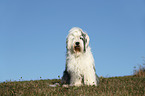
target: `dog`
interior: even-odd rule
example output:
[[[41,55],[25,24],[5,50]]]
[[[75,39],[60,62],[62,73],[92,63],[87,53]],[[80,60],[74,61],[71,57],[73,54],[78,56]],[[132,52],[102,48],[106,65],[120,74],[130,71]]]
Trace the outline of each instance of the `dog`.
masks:
[[[66,84],[70,86],[79,86],[86,85],[97,86],[99,82],[99,79],[97,75],[96,74],[94,59],[89,44],[90,39],[87,33],[83,32],[82,28],[74,27],[72,29],[71,28],[67,37],[66,44],[67,53],[66,51],[66,61],[65,72],[64,70],[61,82],[63,86],[64,83],[64,85]]]

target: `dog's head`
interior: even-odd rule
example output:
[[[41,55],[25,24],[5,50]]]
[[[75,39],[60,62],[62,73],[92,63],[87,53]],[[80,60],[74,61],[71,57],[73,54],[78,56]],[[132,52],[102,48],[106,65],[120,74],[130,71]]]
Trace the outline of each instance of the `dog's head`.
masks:
[[[84,32],[83,31],[83,30],[77,27],[73,27],[75,28],[72,28],[69,32],[66,42],[67,46],[67,50],[69,50],[73,53],[79,54],[83,52],[86,52],[86,48],[88,47],[89,43],[89,36]]]

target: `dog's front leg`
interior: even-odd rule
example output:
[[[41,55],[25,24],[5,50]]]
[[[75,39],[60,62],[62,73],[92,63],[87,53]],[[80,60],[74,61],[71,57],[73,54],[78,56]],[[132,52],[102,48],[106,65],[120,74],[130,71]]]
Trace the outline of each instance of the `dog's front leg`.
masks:
[[[71,77],[70,82],[70,86],[81,86],[82,84],[82,77],[80,75],[72,74]]]

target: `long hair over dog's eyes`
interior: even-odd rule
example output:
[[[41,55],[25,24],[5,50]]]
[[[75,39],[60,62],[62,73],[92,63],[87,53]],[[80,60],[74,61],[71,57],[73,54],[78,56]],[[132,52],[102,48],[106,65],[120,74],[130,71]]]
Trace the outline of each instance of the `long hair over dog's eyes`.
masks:
[[[79,38],[81,39],[86,42],[87,42],[87,39],[82,36]]]
[[[79,38],[83,40],[84,39],[82,35],[81,37]]]

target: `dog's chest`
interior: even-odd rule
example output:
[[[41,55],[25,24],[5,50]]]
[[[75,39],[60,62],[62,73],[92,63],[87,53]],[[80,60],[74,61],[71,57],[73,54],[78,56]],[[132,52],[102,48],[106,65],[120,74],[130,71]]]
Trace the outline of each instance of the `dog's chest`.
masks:
[[[78,57],[72,56],[69,60],[67,68],[68,66],[68,70],[73,71],[81,72],[79,73],[82,74],[82,72],[89,70],[89,68],[93,65],[91,63],[93,62],[90,62],[90,60],[89,56],[83,55]]]

